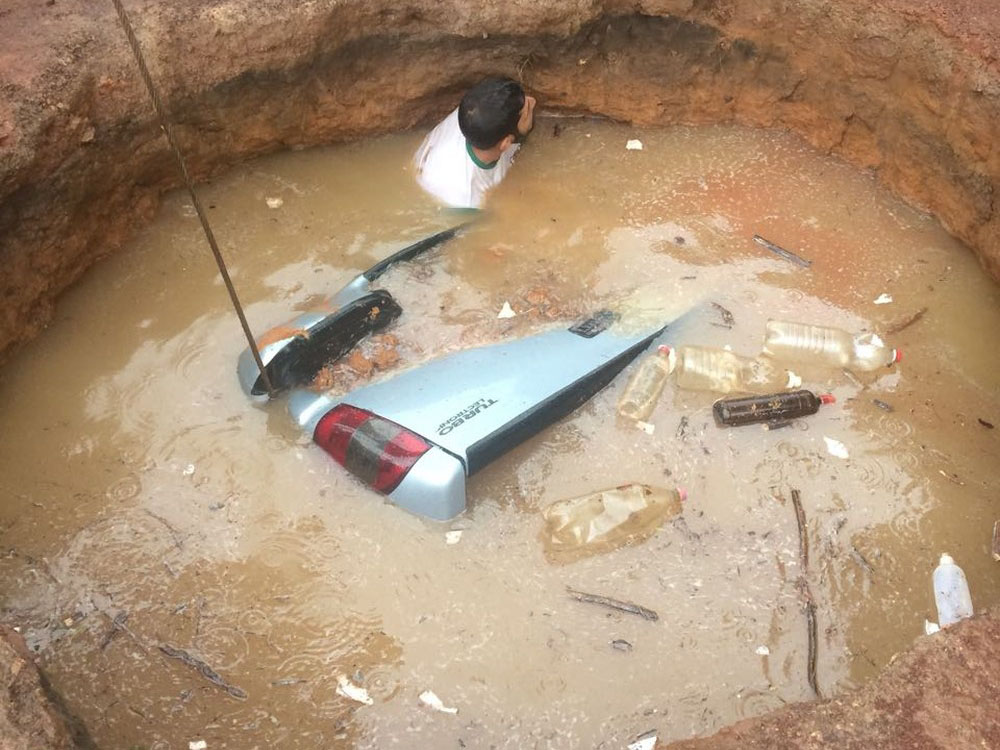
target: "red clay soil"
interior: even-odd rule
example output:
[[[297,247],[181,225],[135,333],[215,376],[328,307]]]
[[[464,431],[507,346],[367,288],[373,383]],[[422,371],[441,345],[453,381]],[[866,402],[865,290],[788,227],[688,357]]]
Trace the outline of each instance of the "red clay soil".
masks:
[[[869,684],[855,692],[821,702],[797,704],[760,717],[743,720],[709,737],[658,746],[663,750],[771,750],[776,748],[862,750],[897,748],[909,750],[959,750],[965,748],[1000,748],[1000,673],[997,668],[1000,651],[1000,617],[990,614],[967,620],[930,637],[922,637]]]
[[[58,709],[34,663],[33,658],[20,635],[6,626],[0,625],[0,747],[4,750],[64,750],[87,744],[84,737],[70,734],[68,718]]]
[[[295,0],[125,0],[194,177],[202,180],[250,157],[291,147],[330,143],[429,123],[453,106],[464,87],[488,72],[520,76],[545,108],[598,113],[643,125],[723,122],[787,129],[873,173],[896,193],[931,211],[976,253],[987,271],[1000,280],[1000,145],[1000,3],[968,0],[760,0],[752,3],[733,0],[330,0],[308,3]],[[109,0],[6,0],[0,10],[0,356],[45,327],[58,294],[94,262],[118,249],[154,213],[163,192],[178,185],[177,172],[156,124]],[[919,643],[867,688],[823,703],[795,706],[732,726],[711,738],[671,746],[680,748],[847,747],[1000,747],[997,666],[1000,619],[987,615]],[[0,747],[65,747],[65,734],[52,725],[28,658],[4,640],[0,662],[7,689],[1,701]],[[2,727],[29,733],[17,740]]]

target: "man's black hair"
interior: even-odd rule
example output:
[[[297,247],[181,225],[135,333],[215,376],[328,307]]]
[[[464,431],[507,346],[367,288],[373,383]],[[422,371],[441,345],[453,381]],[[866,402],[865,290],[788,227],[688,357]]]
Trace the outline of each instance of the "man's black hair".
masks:
[[[491,77],[485,79],[467,91],[460,104],[458,114],[459,126],[466,139],[473,147],[486,150],[494,147],[507,135],[519,136],[517,127],[525,100],[525,93],[520,84],[509,78]]]

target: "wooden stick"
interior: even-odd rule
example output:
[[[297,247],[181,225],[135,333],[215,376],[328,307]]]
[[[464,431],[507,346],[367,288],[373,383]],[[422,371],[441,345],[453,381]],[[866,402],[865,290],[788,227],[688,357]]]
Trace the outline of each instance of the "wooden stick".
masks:
[[[159,648],[162,653],[171,658],[178,660],[199,672],[204,678],[223,689],[234,698],[244,700],[248,697],[246,691],[239,687],[230,684],[205,662],[182,649],[175,648],[167,644],[160,644]]]
[[[806,518],[801,502],[799,489],[791,489],[791,495],[796,515],[799,537],[799,553],[801,572],[799,580],[799,585],[805,601],[807,624],[808,647],[807,666],[807,679],[812,690],[817,697],[821,697],[816,678],[818,649],[818,629],[815,602],[809,587],[807,575],[809,554]]]
[[[928,307],[923,307],[914,314],[891,325],[886,329],[886,333],[890,335],[898,333],[912,325],[922,318],[924,314],[928,311]]]
[[[583,592],[567,587],[567,591],[571,597],[581,602],[592,603],[633,614],[637,614],[645,619],[653,621],[657,621],[659,617],[655,611],[636,604],[615,599],[599,595]]]

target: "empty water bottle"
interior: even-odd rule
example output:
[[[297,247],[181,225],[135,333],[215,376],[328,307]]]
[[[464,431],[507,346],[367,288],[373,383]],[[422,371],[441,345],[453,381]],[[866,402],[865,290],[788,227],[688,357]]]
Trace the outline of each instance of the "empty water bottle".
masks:
[[[764,353],[779,360],[797,362],[810,362],[865,371],[869,371],[898,362],[902,355],[900,350],[889,348],[879,336],[873,333],[853,335],[838,328],[772,320],[767,323],[763,349]]]
[[[818,395],[806,390],[794,391],[758,396],[719,400],[713,406],[714,417],[719,426],[737,426],[765,422],[777,422],[815,414],[821,405],[835,402],[835,397],[831,394]]]
[[[963,571],[948,554],[942,554],[938,566],[933,573],[933,582],[935,598],[938,614],[939,626],[944,627],[973,615],[973,609],[971,597],[965,575]]]
[[[770,393],[786,388],[798,388],[802,381],[795,373],[778,367],[769,361],[741,356],[727,350],[695,346],[683,346],[677,351],[676,380],[678,387],[694,390],[702,390],[722,393],[745,392]]]
[[[682,489],[671,490],[640,484],[629,484],[618,487],[599,491],[586,495],[558,501],[547,507],[543,512],[546,525],[542,535],[547,557],[554,562],[567,562],[643,540],[653,534],[664,520],[680,513],[687,493]]]
[[[660,346],[655,354],[647,356],[640,364],[630,379],[619,401],[618,412],[623,416],[637,420],[646,420],[654,409],[667,379],[674,366],[674,357],[670,347]]]

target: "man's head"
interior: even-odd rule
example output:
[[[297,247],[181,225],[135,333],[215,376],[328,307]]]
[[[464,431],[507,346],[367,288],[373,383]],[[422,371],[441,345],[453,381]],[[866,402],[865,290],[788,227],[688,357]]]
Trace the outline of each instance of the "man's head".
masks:
[[[534,98],[526,95],[520,84],[509,78],[490,77],[482,81],[466,92],[459,107],[458,118],[461,131],[471,146],[481,150],[489,150],[498,147],[502,153],[521,135],[527,134],[533,123]]]

